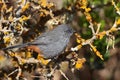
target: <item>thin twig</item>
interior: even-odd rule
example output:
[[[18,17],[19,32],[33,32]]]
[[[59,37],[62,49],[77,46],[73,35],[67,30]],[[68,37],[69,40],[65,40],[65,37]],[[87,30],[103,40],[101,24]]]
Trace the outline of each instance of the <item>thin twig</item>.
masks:
[[[63,75],[66,80],[70,80],[69,79],[62,70],[59,70],[62,75]]]
[[[95,31],[93,27],[93,23],[90,22],[89,29],[90,27],[94,36],[95,32]]]
[[[18,71],[18,73],[16,77],[17,80],[19,80],[20,75],[21,77],[22,70],[19,66]]]
[[[9,74],[8,73],[8,77],[12,75],[13,74],[19,70],[17,69],[13,71]]]

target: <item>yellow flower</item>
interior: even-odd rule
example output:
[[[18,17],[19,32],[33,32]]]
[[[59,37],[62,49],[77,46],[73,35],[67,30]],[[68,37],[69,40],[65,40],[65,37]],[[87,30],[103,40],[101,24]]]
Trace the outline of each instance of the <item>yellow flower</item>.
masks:
[[[100,53],[96,48],[96,47],[91,44],[90,45],[95,54],[99,57],[100,57],[101,60],[104,60],[102,55]]]
[[[91,11],[91,8],[86,8],[85,11],[87,12]]]
[[[116,23],[118,25],[120,25],[120,18],[119,18]]]
[[[77,62],[76,60],[75,68],[77,69],[81,69],[83,67],[83,63],[85,63],[86,59],[84,58],[80,59],[78,58]]]
[[[38,53],[37,59],[40,60],[41,64],[46,65],[50,62],[50,59],[46,60],[42,57],[44,56],[42,56],[39,54]]]
[[[4,36],[4,41],[5,43],[9,43],[11,39],[11,38],[6,36],[5,38]]]
[[[106,32],[107,31],[104,31],[100,33],[95,36],[99,39],[101,39],[105,36]]]
[[[29,19],[30,19],[31,16],[29,15],[28,17],[24,15],[20,18],[19,22],[20,20],[20,22],[25,21]]]
[[[22,9],[22,12],[26,11],[25,10],[29,8],[30,4],[31,3],[27,3]]]

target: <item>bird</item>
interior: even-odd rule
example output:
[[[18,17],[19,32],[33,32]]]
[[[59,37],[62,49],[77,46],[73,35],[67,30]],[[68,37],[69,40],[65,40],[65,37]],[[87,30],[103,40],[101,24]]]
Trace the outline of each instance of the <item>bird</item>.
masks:
[[[74,34],[75,30],[68,24],[60,24],[62,25],[58,25],[57,27],[50,31],[46,32],[43,33],[34,40],[31,42],[24,43],[17,45],[12,46],[1,49],[4,50],[10,50],[14,48],[21,48],[28,47],[30,49],[34,48],[32,49],[34,50],[38,53],[42,54],[43,57],[48,59],[49,58],[53,58],[60,55],[65,49],[69,42],[72,35]]]

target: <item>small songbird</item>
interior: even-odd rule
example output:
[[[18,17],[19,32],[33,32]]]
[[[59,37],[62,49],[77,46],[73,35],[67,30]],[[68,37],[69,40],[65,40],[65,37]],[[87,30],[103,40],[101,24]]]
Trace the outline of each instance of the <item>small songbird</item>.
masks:
[[[34,41],[22,44],[8,47],[6,48],[1,49],[4,50],[9,50],[15,48],[22,48],[27,47],[31,49],[32,49],[38,53],[43,54],[41,55],[45,58],[53,58],[61,54],[65,49],[69,42],[71,37],[75,31],[73,29],[70,25],[66,24],[61,24],[63,25],[59,25],[51,31],[46,32],[42,34],[37,38],[34,40]]]

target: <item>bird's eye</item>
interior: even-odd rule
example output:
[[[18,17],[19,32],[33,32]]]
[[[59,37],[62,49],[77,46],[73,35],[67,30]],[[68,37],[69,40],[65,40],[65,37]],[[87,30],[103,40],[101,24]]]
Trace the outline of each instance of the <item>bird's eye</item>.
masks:
[[[69,29],[65,31],[68,33],[72,33],[72,29]]]

